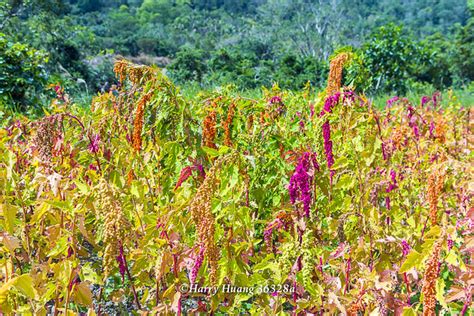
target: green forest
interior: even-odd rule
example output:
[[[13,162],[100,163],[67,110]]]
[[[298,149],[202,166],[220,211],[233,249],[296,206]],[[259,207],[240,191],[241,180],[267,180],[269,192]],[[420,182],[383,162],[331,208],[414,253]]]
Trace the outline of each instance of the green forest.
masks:
[[[87,103],[98,91],[107,91],[116,82],[111,69],[115,58],[122,56],[138,64],[155,64],[164,69],[173,82],[188,90],[210,89],[231,84],[240,90],[257,91],[263,86],[270,87],[276,82],[283,89],[300,89],[309,83],[313,88],[322,88],[327,77],[330,57],[340,51],[350,51],[355,55],[343,82],[371,96],[387,94],[416,94],[428,90],[462,89],[467,97],[472,96],[472,82],[474,75],[474,7],[464,0],[415,0],[411,1],[337,0],[319,1],[211,0],[143,0],[10,0],[0,2],[0,100],[2,109],[36,112],[48,103],[48,85],[60,83],[79,102]]]

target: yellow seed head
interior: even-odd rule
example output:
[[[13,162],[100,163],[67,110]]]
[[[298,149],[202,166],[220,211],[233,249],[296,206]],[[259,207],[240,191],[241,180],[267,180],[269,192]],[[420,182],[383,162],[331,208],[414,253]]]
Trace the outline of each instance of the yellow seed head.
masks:
[[[237,155],[232,154],[227,156],[223,156],[217,159],[212,167],[207,174],[205,179],[199,188],[190,206],[190,211],[194,222],[197,227],[198,243],[204,245],[205,249],[205,256],[207,256],[210,268],[210,282],[213,286],[217,284],[218,266],[218,262],[220,254],[214,239],[215,227],[215,218],[212,212],[211,203],[213,194],[219,182],[218,173],[221,166],[229,164]]]
[[[104,274],[106,278],[114,268],[115,259],[119,254],[119,245],[125,243],[127,232],[130,228],[130,224],[126,218],[119,201],[116,199],[112,190],[105,181],[102,180],[99,185],[98,192],[98,215],[103,218],[104,224],[104,231],[103,240],[105,247],[103,258]]]

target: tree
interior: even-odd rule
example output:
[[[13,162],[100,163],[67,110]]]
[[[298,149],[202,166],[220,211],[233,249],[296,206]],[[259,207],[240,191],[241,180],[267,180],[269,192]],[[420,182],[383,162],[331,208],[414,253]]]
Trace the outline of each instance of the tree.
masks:
[[[101,9],[102,7],[102,1],[94,0],[79,0],[77,5],[82,12],[86,12],[97,11]]]
[[[4,34],[0,32],[0,98],[7,103],[14,103],[17,108],[21,111],[25,111],[28,105],[35,105],[42,91],[47,79],[47,74],[45,70],[45,65],[48,61],[48,57],[45,52],[32,48],[25,44],[14,42]]]
[[[394,24],[388,24],[377,29],[372,35],[370,40],[362,46],[362,62],[369,76],[366,83],[368,87],[371,87],[372,92],[379,91],[402,93],[406,92],[411,75],[414,71],[414,66],[420,58],[418,46],[415,43],[403,30],[402,26],[398,26]]]
[[[458,84],[467,84],[474,80],[474,17],[471,17],[466,25],[458,30],[456,35],[455,44],[455,54],[453,54],[453,68],[455,75],[455,79]],[[474,7],[471,12],[474,13]]]
[[[171,73],[173,78],[179,82],[194,81],[200,82],[201,81],[206,70],[205,60],[203,51],[189,48],[185,48],[178,52],[175,58],[168,68]]]

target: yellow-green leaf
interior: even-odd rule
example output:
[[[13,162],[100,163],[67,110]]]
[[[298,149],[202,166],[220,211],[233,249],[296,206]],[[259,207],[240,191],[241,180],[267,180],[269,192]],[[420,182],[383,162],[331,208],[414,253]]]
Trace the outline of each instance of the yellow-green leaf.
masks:
[[[7,232],[11,234],[13,234],[14,230],[17,211],[16,207],[12,205],[6,204],[0,204],[0,209],[2,216],[3,214],[4,222],[4,226]]]
[[[58,240],[56,244],[47,255],[49,257],[54,257],[65,252],[68,246],[67,240],[68,236],[64,236]]]
[[[335,186],[335,189],[349,189],[353,187],[355,183],[355,182],[354,178],[350,175],[349,174],[345,174],[340,177]]]
[[[50,208],[49,204],[45,203],[43,203],[38,207],[36,208],[32,217],[31,216],[31,221],[33,224],[39,222],[48,211]]]
[[[88,186],[84,183],[77,180],[74,182],[79,190],[82,194],[86,194],[90,191],[89,190]]]
[[[451,250],[445,259],[446,262],[454,266],[459,266],[456,254]]]
[[[409,307],[404,307],[402,316],[417,316],[416,312],[411,308]]]
[[[35,294],[34,289],[32,284],[33,280],[31,276],[27,274],[23,274],[23,275],[17,277],[11,280],[13,281],[11,285],[14,288],[26,296],[30,298],[34,298]]]
[[[419,264],[422,258],[422,255],[418,252],[416,250],[412,250],[407,256],[406,260],[405,261],[400,268],[399,272],[402,273],[406,272],[415,267]]]
[[[6,233],[5,232],[0,240],[0,242],[4,244],[4,245],[9,251],[13,253],[15,249],[19,248],[21,247],[18,238],[11,236]]]
[[[75,285],[74,294],[74,300],[81,305],[86,306],[90,306],[92,303],[93,295],[87,283],[83,282],[81,282]]]
[[[135,182],[133,182],[130,189],[130,193],[135,196],[135,197],[140,198],[140,195],[138,189],[138,184]]]
[[[219,156],[219,151],[213,148],[208,147],[204,146],[202,148],[204,151],[205,152],[211,157],[215,157]]]
[[[445,283],[444,279],[438,278],[436,282],[436,298],[441,305],[445,308],[447,309],[448,307],[444,298],[444,293]]]
[[[230,151],[230,148],[226,146],[221,146],[218,151],[218,154],[221,155],[225,154]]]
[[[347,166],[349,162],[347,158],[343,156],[342,156],[337,159],[332,167],[333,170],[336,170],[341,169]]]
[[[430,239],[435,239],[439,238],[439,237],[441,233],[441,228],[438,226],[434,226],[425,234],[424,238],[425,240]]]
[[[113,184],[119,188],[122,188],[123,186],[123,184],[122,177],[118,171],[114,170],[110,173],[110,180]]]

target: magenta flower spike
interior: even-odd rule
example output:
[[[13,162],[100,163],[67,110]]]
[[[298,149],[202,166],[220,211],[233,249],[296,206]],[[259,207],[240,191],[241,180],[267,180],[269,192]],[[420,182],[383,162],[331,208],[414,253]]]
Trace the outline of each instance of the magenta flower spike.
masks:
[[[311,186],[313,178],[314,170],[319,170],[319,166],[316,160],[314,153],[305,152],[300,158],[298,163],[292,176],[290,179],[289,187],[288,187],[290,198],[291,203],[295,204],[297,200],[301,201],[303,204],[303,208],[305,216],[309,218],[309,213],[312,199],[311,190]]]
[[[204,259],[205,247],[202,246],[204,245],[200,245],[199,248],[199,252],[194,261],[194,264],[191,271],[190,276],[190,283],[193,284],[195,283],[199,270],[202,265]]]
[[[91,141],[88,147],[88,150],[92,153],[94,154],[98,152],[99,150],[100,135],[99,134],[95,134],[91,137]]]

